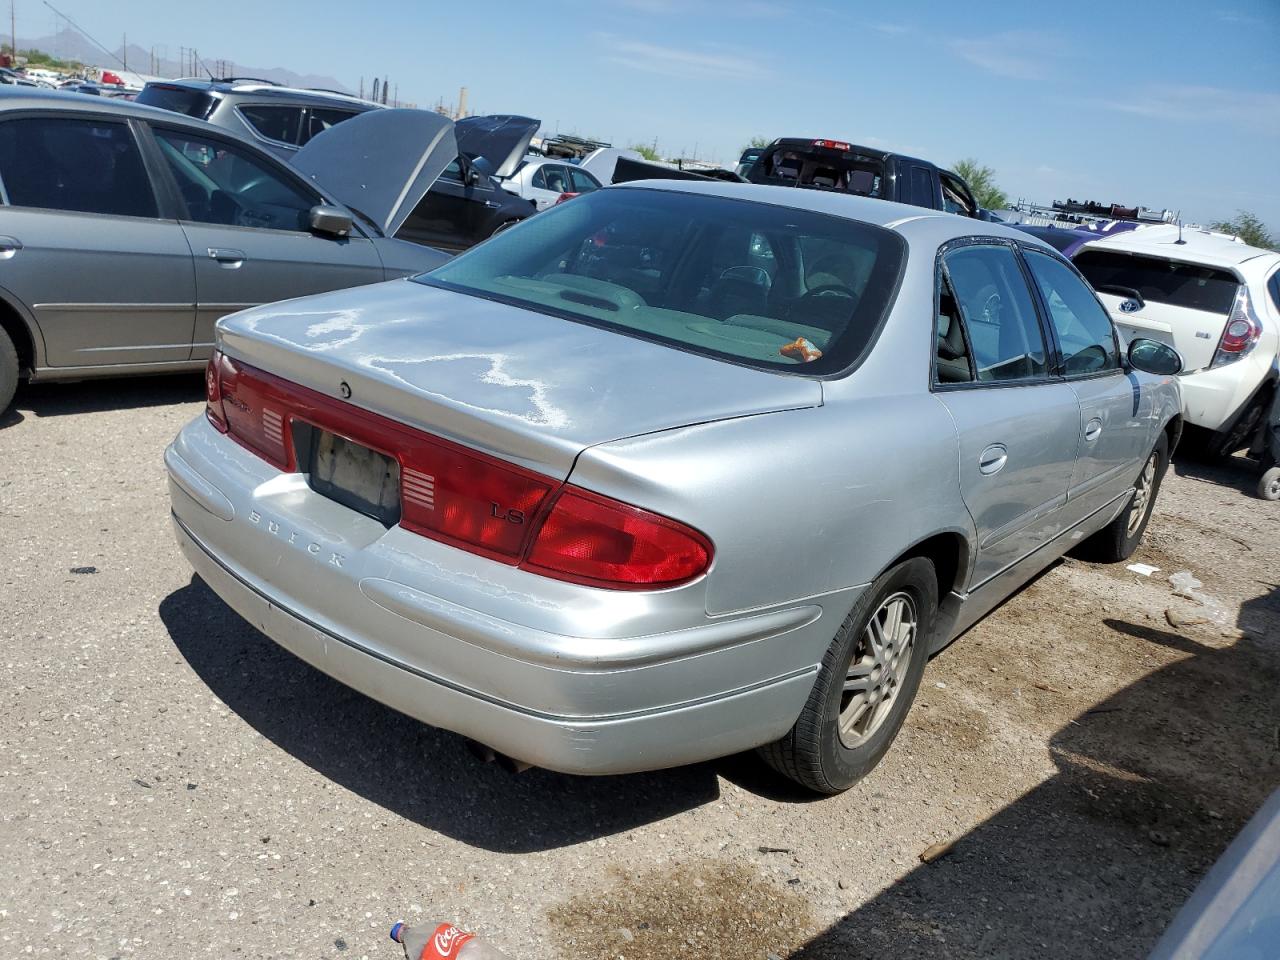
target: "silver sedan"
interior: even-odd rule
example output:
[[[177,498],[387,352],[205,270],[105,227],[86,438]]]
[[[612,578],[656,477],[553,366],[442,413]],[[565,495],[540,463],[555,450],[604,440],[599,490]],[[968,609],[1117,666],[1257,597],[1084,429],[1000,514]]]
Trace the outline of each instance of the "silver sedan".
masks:
[[[259,630],[324,672],[397,709],[537,766],[590,775],[681,765],[756,747],[781,772],[823,794],[845,790],[879,761],[902,726],[928,658],[1057,557],[1073,547],[1109,562],[1129,556],[1142,536],[1181,425],[1176,352],[1147,340],[1123,346],[1093,292],[1062,256],[1027,235],[995,225],[870,199],[748,184],[652,182],[597,191],[528,221],[424,276],[247,310],[219,322],[205,414],[184,428],[166,453],[176,538],[200,577]]]

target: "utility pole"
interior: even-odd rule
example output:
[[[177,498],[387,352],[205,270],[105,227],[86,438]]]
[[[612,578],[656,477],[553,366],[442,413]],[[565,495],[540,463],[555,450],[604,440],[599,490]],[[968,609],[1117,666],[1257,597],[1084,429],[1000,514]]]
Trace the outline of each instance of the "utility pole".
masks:
[[[122,61],[126,70],[128,69],[127,58],[127,34],[122,34]]]
[[[16,0],[11,0],[11,53],[14,59],[13,66],[17,66],[16,58],[18,53],[16,43],[16,19],[15,6]]]

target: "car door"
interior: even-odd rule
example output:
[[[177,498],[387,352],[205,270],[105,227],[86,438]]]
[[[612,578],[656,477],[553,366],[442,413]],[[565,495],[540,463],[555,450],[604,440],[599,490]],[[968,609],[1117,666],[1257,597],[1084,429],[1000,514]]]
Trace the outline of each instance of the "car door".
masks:
[[[1130,489],[1150,447],[1156,428],[1150,395],[1144,395],[1137,374],[1123,368],[1117,335],[1109,316],[1078,272],[1058,256],[1024,246],[1023,254],[1046,317],[1057,358],[1057,368],[1080,402],[1080,446],[1068,494],[1067,513],[1072,524],[1083,520]]]
[[[464,249],[474,242],[471,238],[475,230],[474,220],[477,207],[470,199],[471,189],[462,183],[461,161],[455,160],[448,165],[405,222],[398,235],[404,239],[453,251]]]
[[[223,316],[250,306],[383,280],[383,266],[372,241],[355,232],[339,238],[309,231],[310,209],[324,199],[284,166],[249,146],[181,128],[154,124],[154,146],[183,202],[182,224],[194,258],[196,305],[195,333],[190,355],[194,359],[206,359],[212,351],[214,323]]]
[[[562,193],[569,191],[568,180],[564,167],[556,164],[542,164],[535,169],[530,178],[527,198],[533,202],[538,210],[543,210],[555,204]],[[549,176],[566,186],[561,190],[554,190],[549,185]]]
[[[1079,402],[1070,386],[1052,376],[1045,341],[1032,295],[1012,245],[999,242],[964,242],[947,247],[941,258],[937,319],[937,354],[934,366],[934,392],[953,417],[958,439],[961,495],[976,527],[978,546],[970,586],[973,590],[1046,544],[1064,530],[1064,508],[1078,450]]]
[[[64,368],[184,361],[190,356],[195,294],[191,252],[180,225],[163,211],[137,141],[137,129],[123,118],[60,113],[11,117],[0,123],[0,199],[5,204],[0,219],[0,285],[30,309],[44,343],[44,364]]]

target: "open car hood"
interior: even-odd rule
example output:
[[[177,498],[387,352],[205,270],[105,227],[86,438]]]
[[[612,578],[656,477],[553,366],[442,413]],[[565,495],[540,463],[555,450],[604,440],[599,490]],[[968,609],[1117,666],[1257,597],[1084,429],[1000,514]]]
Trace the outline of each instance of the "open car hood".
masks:
[[[491,115],[466,117],[457,121],[455,125],[458,152],[473,157],[483,157],[492,165],[494,178],[503,179],[512,175],[523,160],[532,139],[541,124],[539,120],[525,117],[509,115]]]
[[[313,138],[291,158],[291,164],[337,200],[373,220],[384,235],[393,236],[447,166],[459,155],[452,120],[439,114],[415,109],[383,109],[367,111],[332,127]]]

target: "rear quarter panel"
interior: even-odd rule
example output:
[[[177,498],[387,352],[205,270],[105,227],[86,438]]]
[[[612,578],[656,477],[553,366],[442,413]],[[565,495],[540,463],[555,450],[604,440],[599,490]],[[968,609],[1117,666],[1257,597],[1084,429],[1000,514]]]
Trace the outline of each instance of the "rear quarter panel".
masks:
[[[863,399],[858,402],[728,420],[603,444],[584,451],[575,466],[570,482],[669,516],[701,529],[715,544],[715,558],[707,582],[707,611],[716,614],[766,607],[868,583],[908,548],[941,531],[968,534],[969,517],[959,498],[955,433],[946,410],[928,393]]]

